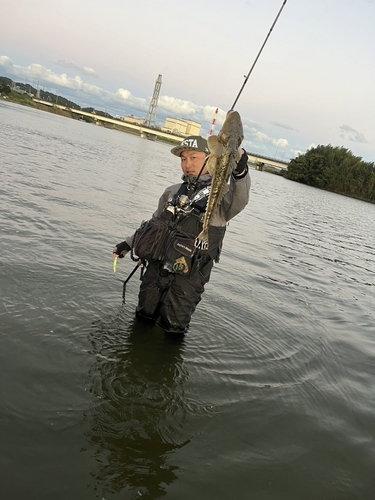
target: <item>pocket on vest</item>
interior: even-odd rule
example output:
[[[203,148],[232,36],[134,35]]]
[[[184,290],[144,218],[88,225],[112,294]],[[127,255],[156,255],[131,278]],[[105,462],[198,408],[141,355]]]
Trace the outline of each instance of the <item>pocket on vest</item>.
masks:
[[[195,245],[195,239],[186,235],[179,233],[172,233],[168,241],[163,267],[170,272],[187,276],[190,275],[192,268],[192,264],[196,250]]]
[[[166,249],[170,230],[168,226],[165,222],[155,218],[144,222],[136,232],[134,236],[133,247],[134,254],[141,259],[149,261],[157,260],[162,261],[165,257]]]

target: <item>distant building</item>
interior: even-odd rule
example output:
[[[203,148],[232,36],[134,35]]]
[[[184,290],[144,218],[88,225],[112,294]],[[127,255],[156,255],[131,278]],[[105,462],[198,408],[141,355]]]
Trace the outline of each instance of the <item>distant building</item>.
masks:
[[[129,123],[139,125],[143,125],[145,120],[143,119],[137,118],[132,115],[130,116],[126,116],[120,119],[122,120]]]
[[[190,136],[191,135],[200,135],[201,126],[202,125],[198,123],[190,120],[186,120],[187,127],[186,128],[186,135]]]
[[[162,127],[162,131],[186,136],[195,135],[200,135],[201,124],[190,120],[179,119],[168,117],[165,122],[164,127]]]

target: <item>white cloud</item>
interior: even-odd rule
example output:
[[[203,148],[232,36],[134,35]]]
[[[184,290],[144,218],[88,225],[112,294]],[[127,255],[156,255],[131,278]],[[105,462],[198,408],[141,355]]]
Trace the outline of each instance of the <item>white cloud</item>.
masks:
[[[99,88],[92,85],[84,83],[81,77],[77,76],[73,78],[68,77],[65,73],[61,74],[55,73],[39,64],[32,64],[26,67],[24,67],[13,64],[9,57],[5,56],[0,56],[0,67],[2,67],[10,74],[21,79],[38,79],[44,82],[66,88],[80,90],[84,89],[88,92],[97,94]]]
[[[121,88],[117,90],[116,95],[117,96],[121,99],[122,99],[126,100],[130,98],[131,94],[129,91]]]
[[[261,132],[257,132],[255,135],[255,139],[259,142],[264,143],[270,143],[271,141],[270,137],[269,137],[265,134]]]
[[[9,57],[5,56],[0,56],[0,67],[2,67],[7,70],[13,66],[13,64]]]
[[[177,115],[186,115],[184,116],[195,115],[199,110],[199,106],[196,105],[189,101],[183,100],[176,98],[168,96],[160,96],[158,103],[158,108],[168,112],[173,113]]]
[[[56,65],[67,68],[71,68],[79,71],[85,75],[90,76],[96,77],[96,79],[99,75],[91,68],[83,66],[83,67],[76,64],[73,61],[65,59],[61,59],[55,63],[58,64]]]
[[[276,148],[285,149],[289,145],[287,140],[285,139],[272,139],[272,145],[278,147]]]
[[[112,102],[117,103],[127,104],[142,110],[147,108],[145,99],[135,97],[127,90],[119,88],[116,93],[112,93],[97,86],[86,82],[78,75],[72,78],[64,74],[58,74],[38,64],[32,64],[26,67],[17,66],[6,56],[0,56],[0,68],[4,68],[8,74],[20,79],[38,80],[44,83],[63,88],[63,89],[75,91],[88,97],[96,98],[107,104]],[[97,105],[102,104],[97,101]]]
[[[146,99],[133,96],[130,91],[120,88],[114,94],[107,92],[108,99],[114,102],[125,104],[133,107],[136,109],[146,111],[148,107]]]
[[[16,78],[23,80],[39,80],[40,82],[64,89],[78,92],[78,97],[83,95],[87,98],[97,98],[97,105],[114,103],[127,105],[138,110],[147,111],[149,105],[146,99],[133,96],[129,90],[119,88],[114,94],[97,86],[86,82],[79,76],[69,77],[66,73],[58,74],[46,68],[39,64],[32,64],[26,67],[17,66],[5,55],[0,58],[0,68],[4,68],[6,72]],[[199,106],[189,101],[183,100],[168,96],[160,96],[158,104],[158,112],[165,115],[170,114],[183,117],[189,117],[198,121],[201,120],[207,121],[209,114],[212,121],[216,108],[209,106]],[[74,67],[72,63],[69,67]],[[78,100],[77,104],[81,104]]]
[[[296,157],[301,155],[304,154],[304,151],[297,149],[291,149],[290,151],[293,156]]]

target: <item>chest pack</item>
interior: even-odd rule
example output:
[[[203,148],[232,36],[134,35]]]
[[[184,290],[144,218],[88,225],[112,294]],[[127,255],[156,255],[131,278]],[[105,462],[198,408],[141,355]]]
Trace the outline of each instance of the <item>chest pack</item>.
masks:
[[[197,189],[193,191],[187,183],[182,183],[177,193],[168,200],[160,216],[144,222],[136,232],[134,236],[132,248],[133,253],[141,259],[148,261],[159,261],[163,269],[169,272],[189,276],[195,273],[210,261],[218,260],[225,231],[225,227],[209,227],[210,247],[203,251],[195,248],[195,239],[202,229],[202,224],[210,192],[211,184],[206,182]]]

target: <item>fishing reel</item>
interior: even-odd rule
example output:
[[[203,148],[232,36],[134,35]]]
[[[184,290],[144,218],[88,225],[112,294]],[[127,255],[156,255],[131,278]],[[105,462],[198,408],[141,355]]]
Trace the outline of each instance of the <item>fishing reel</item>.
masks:
[[[190,213],[193,209],[191,206],[191,201],[189,197],[187,195],[181,194],[182,195],[175,196],[168,201],[169,206],[168,209],[169,211],[178,212]]]
[[[181,194],[183,195],[179,195],[176,200],[176,206],[183,209],[187,207],[188,206],[190,206],[191,202],[188,196]]]

